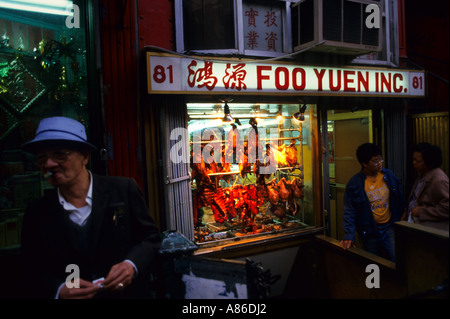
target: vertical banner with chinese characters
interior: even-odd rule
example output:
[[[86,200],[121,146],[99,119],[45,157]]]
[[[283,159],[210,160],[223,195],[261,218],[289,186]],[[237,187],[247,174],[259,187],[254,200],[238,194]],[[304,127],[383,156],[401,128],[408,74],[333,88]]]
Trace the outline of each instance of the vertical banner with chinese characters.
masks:
[[[245,49],[248,50],[264,51],[279,52],[283,52],[282,25],[282,13],[281,8],[264,6],[260,4],[249,2],[243,2],[243,20]]]

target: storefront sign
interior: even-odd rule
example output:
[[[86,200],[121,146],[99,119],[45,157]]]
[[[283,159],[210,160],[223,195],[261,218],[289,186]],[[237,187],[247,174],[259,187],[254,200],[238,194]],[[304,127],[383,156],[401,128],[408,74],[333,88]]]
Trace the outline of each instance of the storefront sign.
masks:
[[[237,93],[260,94],[330,95],[349,96],[355,95],[421,97],[425,96],[425,75],[423,71],[416,71],[389,69],[361,68],[343,68],[316,66],[307,66],[295,64],[270,64],[230,60],[229,62],[169,56],[159,56],[148,53],[147,58],[148,86],[148,93],[153,94],[175,93],[192,94],[233,94]]]

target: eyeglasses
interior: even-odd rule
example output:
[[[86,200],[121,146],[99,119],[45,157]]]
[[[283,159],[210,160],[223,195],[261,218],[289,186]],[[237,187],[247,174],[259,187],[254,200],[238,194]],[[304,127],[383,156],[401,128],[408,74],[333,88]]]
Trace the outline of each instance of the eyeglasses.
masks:
[[[383,159],[380,157],[378,158],[372,159],[371,162],[375,163],[373,164],[378,164],[383,163]]]
[[[52,152],[41,153],[36,156],[37,162],[37,164],[41,166],[45,164],[49,158],[53,161],[59,164],[66,161],[68,157],[72,152],[73,151],[50,151]]]

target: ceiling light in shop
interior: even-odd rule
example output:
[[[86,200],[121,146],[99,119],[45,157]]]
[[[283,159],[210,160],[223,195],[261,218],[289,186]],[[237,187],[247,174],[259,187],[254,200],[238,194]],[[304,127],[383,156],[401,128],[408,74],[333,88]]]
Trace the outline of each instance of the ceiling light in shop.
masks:
[[[224,116],[222,120],[223,123],[225,124],[229,124],[234,123],[235,120],[234,119],[231,115],[230,113],[230,109],[227,102],[232,100],[224,100],[225,103],[224,108]]]
[[[234,118],[234,123],[239,125],[238,120],[244,125],[248,124],[248,119],[253,118],[258,118],[265,121],[269,120],[274,121],[272,120],[278,121],[278,117],[279,115],[283,116],[283,121],[288,117],[290,118],[299,108],[299,104],[264,104],[236,103],[228,104],[230,111],[230,115]],[[224,106],[225,100],[223,99],[220,104],[204,103],[187,103],[187,109],[190,121],[195,120],[203,120],[201,121],[217,119],[221,121],[225,114],[224,111]],[[300,102],[300,106],[305,103]],[[307,118],[308,114],[305,114],[305,118]],[[228,99],[227,103],[231,103]]]
[[[284,121],[284,117],[282,115],[282,105],[278,105],[277,119],[279,123],[282,123]]]
[[[59,15],[69,16],[73,15],[73,1],[63,0],[0,0],[0,7],[10,9],[27,11]]]
[[[221,119],[215,119],[211,120],[208,120],[200,122],[201,123],[190,124],[188,127],[189,132],[201,131],[206,128],[213,127],[217,127],[222,125],[222,123]]]
[[[297,121],[299,122],[303,122],[305,120],[305,116],[304,114],[306,110],[307,105],[305,104],[304,103],[302,107],[300,107],[300,103],[299,106],[299,111],[293,114],[292,118]]]

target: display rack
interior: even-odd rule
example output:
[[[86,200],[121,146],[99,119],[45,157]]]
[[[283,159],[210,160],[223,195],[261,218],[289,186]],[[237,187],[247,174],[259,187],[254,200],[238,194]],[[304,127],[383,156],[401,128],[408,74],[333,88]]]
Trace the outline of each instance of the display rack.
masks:
[[[215,214],[214,221],[199,222],[194,201],[194,223],[196,230],[195,240],[198,244],[203,245],[218,244],[235,240],[237,238],[262,235],[287,231],[308,227],[304,222],[305,211],[303,193],[302,194],[298,199],[291,194],[288,199],[271,202],[268,196],[264,197],[263,203],[260,199],[253,198],[248,201],[258,202],[257,214],[244,214],[241,210],[241,215],[233,218],[218,221]],[[273,174],[269,175],[274,177],[269,181],[264,174],[262,183],[255,175],[252,167],[255,163],[249,164],[251,169],[242,176],[242,170],[215,172],[208,172],[208,176],[211,180],[213,190],[209,194],[210,198],[205,199],[206,203],[200,210],[205,214],[220,210],[220,206],[215,201],[218,192],[223,192],[223,198],[236,187],[241,188],[243,192],[250,192],[250,188],[258,188],[258,192],[267,194],[270,187],[272,192],[282,180],[290,188],[295,187],[290,182],[296,178],[303,192],[304,180],[302,122],[296,127],[285,128],[278,124],[278,137],[261,138],[260,141],[271,142],[277,142],[279,148],[285,140],[295,141],[297,165],[293,166],[278,166]],[[220,143],[223,148],[227,140],[210,139],[212,140],[191,141],[191,145],[200,143],[203,145]],[[202,186],[196,181],[193,195],[197,196]],[[298,136],[284,136],[285,133],[299,132]],[[285,209],[286,213],[277,215],[278,208]],[[227,187],[218,185],[220,180],[224,180],[225,185],[233,185]],[[293,212],[297,216],[287,213],[295,207]],[[241,145],[249,141],[244,138]],[[243,179],[236,185],[239,177]],[[243,203],[251,207],[250,203]],[[232,205],[238,206],[235,201]],[[247,178],[249,183],[244,183]],[[234,181],[230,182],[230,176]],[[250,181],[248,175],[252,176]]]

